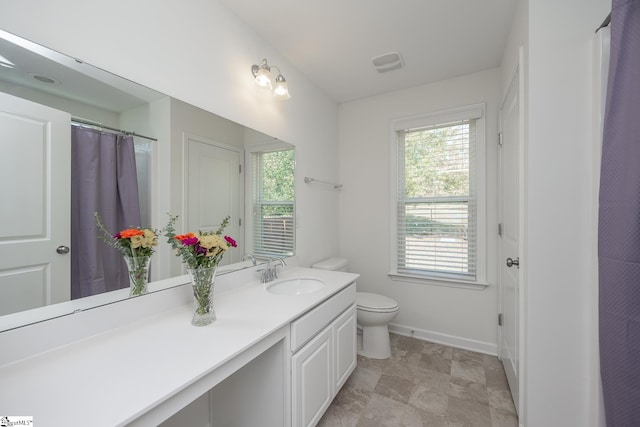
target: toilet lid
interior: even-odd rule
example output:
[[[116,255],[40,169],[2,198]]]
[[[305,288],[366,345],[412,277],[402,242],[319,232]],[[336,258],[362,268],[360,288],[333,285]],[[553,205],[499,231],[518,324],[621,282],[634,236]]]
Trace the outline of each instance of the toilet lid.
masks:
[[[387,311],[394,310],[398,308],[398,303],[391,298],[381,295],[372,293],[362,292],[356,292],[356,302],[357,306],[366,309],[370,310],[383,311]]]
[[[312,268],[327,270],[331,270],[335,271],[346,266],[347,264],[347,259],[338,257],[333,257],[335,258],[330,258],[316,263],[312,265]]]

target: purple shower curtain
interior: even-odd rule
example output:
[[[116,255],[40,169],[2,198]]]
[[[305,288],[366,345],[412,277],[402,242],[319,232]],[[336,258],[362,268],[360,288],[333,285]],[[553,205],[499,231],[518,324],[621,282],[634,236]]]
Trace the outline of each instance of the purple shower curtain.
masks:
[[[599,305],[601,373],[607,427],[640,426],[640,0],[613,0],[611,20],[611,53],[606,104],[600,190],[599,225]]]
[[[97,238],[98,233],[93,212],[98,212],[108,230],[115,233],[125,228],[141,226],[133,137],[118,135],[90,128],[72,126],[71,215],[71,294],[74,299],[128,287],[129,281],[126,265],[121,254]]]

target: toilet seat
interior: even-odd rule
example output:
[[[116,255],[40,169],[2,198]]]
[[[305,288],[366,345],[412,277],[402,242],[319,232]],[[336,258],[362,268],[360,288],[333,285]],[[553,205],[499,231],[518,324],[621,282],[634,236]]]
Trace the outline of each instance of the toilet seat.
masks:
[[[390,313],[398,310],[398,303],[391,298],[377,294],[365,292],[356,292],[356,304],[358,310],[377,313]]]

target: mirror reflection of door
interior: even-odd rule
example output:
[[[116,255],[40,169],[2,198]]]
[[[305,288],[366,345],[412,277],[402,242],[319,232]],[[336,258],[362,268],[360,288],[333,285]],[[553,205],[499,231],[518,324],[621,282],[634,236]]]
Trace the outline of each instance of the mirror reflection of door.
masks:
[[[240,193],[242,176],[240,165],[241,153],[239,148],[215,142],[209,139],[193,135],[185,135],[186,150],[185,181],[186,208],[185,216],[186,220],[185,231],[215,231],[226,216],[230,217],[229,223],[223,234],[233,237],[238,243],[238,247],[225,253],[220,265],[226,265],[240,261],[244,253],[242,230],[241,224],[242,198]]]
[[[68,300],[70,296],[70,255],[63,250],[70,245],[70,158],[70,114],[9,95],[0,92],[0,182],[11,183],[2,187],[2,207],[0,211],[0,315],[8,314]],[[64,248],[59,253],[55,250],[60,246]]]

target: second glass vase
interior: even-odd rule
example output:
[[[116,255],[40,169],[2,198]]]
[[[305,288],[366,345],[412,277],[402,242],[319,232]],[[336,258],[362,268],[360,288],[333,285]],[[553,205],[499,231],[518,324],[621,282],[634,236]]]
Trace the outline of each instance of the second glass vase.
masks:
[[[214,284],[217,266],[212,267],[207,267],[189,268],[187,269],[191,279],[194,301],[194,312],[191,324],[197,326],[204,326],[213,323],[216,319],[215,311],[213,306],[214,294]]]

